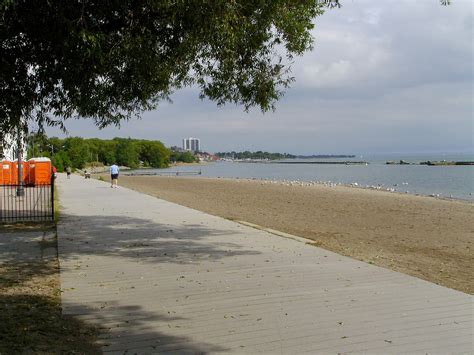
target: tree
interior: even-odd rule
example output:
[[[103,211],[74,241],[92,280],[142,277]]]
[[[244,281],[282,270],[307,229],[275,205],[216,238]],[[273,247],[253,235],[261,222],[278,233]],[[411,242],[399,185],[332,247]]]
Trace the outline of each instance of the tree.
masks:
[[[70,167],[74,169],[79,167],[75,166],[74,165],[66,151],[60,151],[60,152],[54,155],[52,159],[52,165],[56,167],[57,171],[61,172],[65,172],[66,167]]]
[[[20,127],[26,129],[28,122],[35,121],[41,129],[45,125],[56,125],[64,128],[64,121],[72,117],[87,117],[93,119],[99,128],[112,124],[119,125],[122,120],[156,107],[160,101],[167,100],[172,92],[185,86],[196,85],[202,98],[207,97],[221,105],[229,102],[243,105],[247,109],[255,105],[265,111],[273,108],[275,103],[291,82],[290,65],[295,55],[301,55],[313,46],[310,31],[313,27],[313,19],[323,13],[326,7],[340,6],[338,0],[239,0],[187,1],[151,0],[120,0],[100,1],[78,0],[0,0],[0,133],[10,133]]]
[[[323,8],[329,1],[303,0],[253,1],[243,0],[239,1],[217,0],[213,1],[121,0],[98,2],[83,0],[32,1],[2,0],[0,7],[0,44],[2,52],[0,70],[0,128],[4,133],[19,125],[21,117],[35,121],[41,126],[46,124],[63,126],[65,119],[77,116],[93,118],[99,127],[116,124],[136,113],[153,108],[162,100],[168,99],[171,92],[184,86],[195,84],[200,88],[202,97],[207,97],[221,104],[234,101],[247,107],[258,106],[263,110],[269,110],[291,80],[288,70],[277,48],[289,59],[308,50],[312,43],[310,33],[313,18],[323,13]]]
[[[115,153],[116,151],[117,141],[115,140],[111,140],[113,141],[101,141],[98,157],[99,158],[99,162],[101,162],[107,165],[110,165],[116,162],[116,157]]]
[[[27,140],[27,160],[33,157],[44,156],[51,157],[51,149],[49,145],[48,138],[45,134],[41,133],[33,133],[28,135]]]
[[[64,147],[67,152],[67,156],[69,157],[71,163],[71,167],[82,169],[89,160],[90,162],[89,156],[90,157],[88,144],[87,141],[82,138],[78,137],[72,137],[64,139]]]
[[[170,159],[171,161],[176,162],[192,163],[197,162],[199,161],[198,157],[196,157],[193,153],[189,151],[184,151],[186,152],[171,152]]]
[[[152,141],[142,140],[137,142],[139,153],[138,159],[142,161],[145,166],[156,168],[163,168],[168,166],[170,157],[170,152],[161,142],[157,141]]]
[[[117,164],[120,165],[129,167],[134,168],[138,167],[138,156],[137,145],[132,139],[114,138],[117,142],[115,154]]]

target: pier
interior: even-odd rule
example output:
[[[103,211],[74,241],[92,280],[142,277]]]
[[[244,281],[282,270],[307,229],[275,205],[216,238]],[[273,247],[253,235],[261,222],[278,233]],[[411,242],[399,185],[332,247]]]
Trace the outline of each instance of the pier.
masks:
[[[272,164],[315,164],[334,165],[367,165],[370,163],[363,161],[280,161],[276,162],[272,162]]]
[[[122,174],[125,176],[184,176],[199,175],[203,174],[201,170],[197,171],[174,171],[154,172],[141,172]]]
[[[437,166],[470,166],[474,165],[474,161],[426,161],[424,162],[420,162],[420,165]]]

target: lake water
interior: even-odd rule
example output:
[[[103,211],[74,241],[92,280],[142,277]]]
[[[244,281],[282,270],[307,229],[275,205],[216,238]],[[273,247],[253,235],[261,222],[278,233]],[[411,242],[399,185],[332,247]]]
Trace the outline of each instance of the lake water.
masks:
[[[312,161],[367,161],[369,165],[344,165],[290,164],[249,163],[227,162],[220,162],[199,166],[185,166],[166,169],[147,169],[142,172],[152,173],[201,171],[203,177],[251,178],[260,179],[312,181],[329,182],[344,184],[350,184],[357,183],[360,187],[379,186],[383,189],[393,189],[398,192],[426,195],[438,195],[445,198],[451,198],[474,201],[474,166],[437,166],[415,165],[388,165],[384,162],[391,160],[399,161],[400,159],[410,162],[417,163],[428,160],[467,161],[474,160],[470,155],[439,155],[433,156],[423,155],[391,155],[375,156],[360,156],[350,159],[312,159]]]

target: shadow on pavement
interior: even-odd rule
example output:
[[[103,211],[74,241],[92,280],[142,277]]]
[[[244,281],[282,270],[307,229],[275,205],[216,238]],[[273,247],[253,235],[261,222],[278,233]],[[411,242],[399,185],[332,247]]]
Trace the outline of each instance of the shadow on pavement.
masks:
[[[211,352],[221,352],[229,349],[214,345],[201,342],[198,343],[184,336],[165,334],[165,331],[160,331],[152,328],[158,324],[164,324],[168,323],[168,327],[173,328],[177,326],[171,324],[175,321],[186,320],[185,318],[159,314],[155,312],[144,311],[141,306],[135,305],[120,306],[113,302],[107,303],[108,312],[102,313],[96,308],[102,308],[104,305],[97,304],[86,306],[80,305],[69,305],[68,310],[76,314],[75,319],[87,319],[87,322],[96,326],[99,332],[99,337],[98,344],[101,344],[103,352],[120,352],[135,353],[173,352],[181,354],[199,354]]]
[[[59,251],[61,259],[61,269],[75,273],[85,269],[76,269],[75,260],[84,260],[84,257],[114,257],[119,264],[121,259],[127,262],[156,265],[170,263],[196,263],[202,260],[217,261],[238,255],[255,255],[261,253],[226,240],[225,235],[236,235],[236,230],[219,230],[196,224],[168,225],[145,219],[120,216],[74,216],[62,213],[58,229]],[[126,305],[111,301],[91,302],[79,305],[74,303],[78,300],[73,296],[70,304],[65,297],[63,305],[67,312],[98,326],[100,330],[99,343],[103,345],[103,351],[122,351],[126,349],[130,352],[176,351],[180,353],[192,353],[221,352],[227,350],[216,345],[198,342],[184,336],[180,336],[180,330],[170,328],[181,327],[174,320],[183,320],[186,324],[186,319],[177,318],[170,314],[161,314],[160,312],[145,310],[131,298]],[[159,294],[155,300],[159,305]]]
[[[117,351],[124,348],[147,353],[158,351],[177,351],[181,353],[196,353],[225,351],[226,349],[208,344],[196,343],[185,337],[169,335],[150,327],[154,324],[184,319],[145,311],[138,305],[119,306],[113,302],[87,305],[67,304],[68,314],[64,314],[61,306],[56,233],[50,228],[2,228],[0,236],[0,353],[76,353],[99,354],[103,351]],[[119,248],[106,251],[107,242],[96,249],[104,255],[123,255],[127,257],[137,257],[129,248],[135,248],[138,240],[126,241],[123,236],[124,251]],[[89,220],[90,225],[79,232],[81,237],[94,230],[93,224],[105,221],[99,220]],[[86,247],[83,253],[92,252],[87,246],[87,240],[95,240],[92,236],[84,241]],[[100,313],[105,307],[110,308],[112,312]],[[149,225],[141,229],[142,233],[151,229]],[[89,320],[86,315],[91,315]]]
[[[121,216],[78,216],[61,215],[61,223],[67,229],[60,229],[60,238],[66,239],[63,243],[59,242],[61,258],[68,259],[73,259],[83,255],[93,255],[116,256],[122,257],[139,262],[158,263],[178,263],[197,262],[201,260],[217,260],[238,255],[255,255],[260,253],[256,251],[244,248],[240,245],[225,241],[225,239],[213,238],[212,243],[202,243],[203,239],[216,236],[235,235],[236,230],[223,231],[210,228],[200,225],[171,226],[148,220]]]

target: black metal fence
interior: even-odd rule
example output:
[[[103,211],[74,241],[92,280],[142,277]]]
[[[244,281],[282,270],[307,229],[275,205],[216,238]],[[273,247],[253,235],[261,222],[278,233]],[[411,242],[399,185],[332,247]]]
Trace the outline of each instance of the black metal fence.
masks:
[[[49,184],[44,184],[32,186],[8,185],[0,185],[0,223],[31,222],[35,222],[54,221],[54,180]]]

